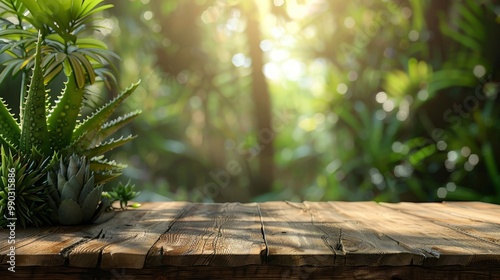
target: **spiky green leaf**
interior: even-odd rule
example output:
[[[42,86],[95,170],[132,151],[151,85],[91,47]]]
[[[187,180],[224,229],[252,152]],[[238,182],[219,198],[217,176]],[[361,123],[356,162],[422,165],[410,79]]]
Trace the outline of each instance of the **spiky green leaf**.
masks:
[[[45,107],[46,103],[46,93],[43,74],[41,66],[42,61],[41,48],[43,39],[41,33],[39,33],[36,49],[35,60],[35,64],[31,80],[31,84],[29,89],[23,117],[21,130],[20,149],[21,153],[28,154],[33,148],[37,148],[45,155],[49,154],[49,146]]]
[[[54,107],[53,107],[49,116],[48,117],[48,127],[51,146],[56,150],[60,150],[70,145],[73,132],[76,125],[79,112],[81,108],[84,95],[84,88],[78,88],[74,75],[70,74],[67,78],[66,86],[61,96]]]
[[[11,167],[14,171],[16,182],[15,193],[16,191],[15,201],[16,205],[15,214],[18,224],[24,227],[28,225],[32,225],[39,226],[45,224],[50,224],[50,207],[46,202],[50,196],[45,180],[46,173],[46,168],[48,160],[40,159],[34,150],[31,154],[26,154],[22,155],[17,152],[9,151],[2,146],[1,151],[0,180],[0,226],[4,226],[6,221],[6,193],[9,191],[7,178],[9,177]]]
[[[13,150],[16,149],[12,143],[5,139],[4,138],[1,134],[0,136],[0,146],[4,147],[9,150]]]
[[[93,139],[98,133],[102,126],[116,109],[138,86],[140,82],[134,84],[121,93],[120,95],[99,109],[93,114],[80,124],[75,130],[73,134],[73,142],[71,149],[78,151],[86,150],[93,141]]]
[[[109,171],[107,172],[95,172],[94,175],[95,180],[95,184],[104,184],[117,178],[122,175],[122,173],[112,172],[114,171]]]
[[[82,151],[82,154],[89,157],[92,157],[103,154],[115,148],[125,144],[137,137],[131,135],[125,138],[121,137],[118,139],[111,139],[108,141],[101,143],[93,148],[86,150]]]
[[[90,162],[90,166],[91,170],[95,171],[105,172],[110,171],[114,172],[118,172],[125,168],[126,166],[127,165],[116,163],[115,161],[99,160],[91,160]]]
[[[123,127],[141,114],[141,110],[137,110],[119,117],[111,121],[107,122],[102,126],[100,131],[98,133],[95,138],[96,139],[94,143],[98,143],[101,142],[109,137],[121,128]]]
[[[7,108],[3,100],[0,97],[0,134],[5,141],[10,143],[15,146],[19,145],[19,140],[21,132],[18,124],[14,117]]]

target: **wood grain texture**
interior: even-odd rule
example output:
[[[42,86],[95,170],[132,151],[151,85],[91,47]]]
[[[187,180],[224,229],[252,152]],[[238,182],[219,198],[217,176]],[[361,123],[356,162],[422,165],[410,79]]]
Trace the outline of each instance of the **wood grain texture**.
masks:
[[[330,202],[331,205],[345,216],[359,221],[364,227],[369,228],[375,231],[380,235],[386,236],[392,239],[401,246],[424,257],[421,263],[418,258],[413,260],[412,264],[421,265],[469,265],[484,262],[489,262],[500,263],[500,246],[487,242],[457,231],[445,226],[437,224],[432,222],[432,218],[426,219],[412,215],[393,210],[388,207],[381,206],[373,202]]]
[[[480,221],[484,222],[500,224],[500,206],[491,204],[489,207],[485,206],[484,203],[479,203],[473,202],[471,206],[463,202],[458,202],[454,203],[432,204],[428,205],[434,209],[440,209],[440,211],[445,211],[453,214],[454,215],[461,216]]]
[[[313,226],[313,217],[306,207],[302,203],[280,202],[267,202],[259,204],[262,219],[264,232],[268,248],[267,253],[266,263],[270,264],[291,266],[316,265],[333,266],[339,250],[336,249],[339,232],[335,230],[329,231],[325,231],[321,227]]]
[[[48,279],[82,278],[87,279],[140,279],[149,278],[168,279],[175,278],[206,279],[410,279],[500,279],[500,206],[478,202],[416,203],[334,202],[306,202],[301,203],[283,202],[206,204],[183,202],[145,203],[141,208],[106,213],[91,225],[68,227],[61,226],[40,228],[16,229],[16,274],[9,273],[7,262],[9,230],[0,229],[0,279],[44,277]]]
[[[248,279],[264,279],[269,280],[276,279],[289,280],[322,279],[345,280],[355,279],[360,280],[376,279],[431,280],[453,279],[468,280],[495,280],[500,279],[500,268],[496,266],[482,266],[472,269],[468,267],[458,266],[429,267],[409,266],[354,266],[325,267],[305,266],[294,267],[271,265],[250,265],[238,267],[218,266],[165,266],[153,268],[137,269],[104,269],[94,268],[90,269],[69,267],[62,268],[58,267],[21,267],[16,269],[16,273],[7,272],[5,268],[0,266],[0,279],[46,279],[54,280],[59,279],[119,279],[128,280],[151,279],[217,279],[221,280]]]
[[[95,228],[94,232],[98,235],[93,239],[74,247],[69,254],[69,264],[74,266],[85,267],[96,267],[100,258],[100,267],[107,268],[143,268],[145,263],[146,256],[151,247],[160,237],[189,206],[190,204],[186,202],[175,202],[166,204],[148,204],[144,207],[130,211],[123,211],[114,219],[100,226]]]
[[[473,211],[482,210],[486,210],[500,212],[500,205],[482,202],[476,201],[465,202],[453,201],[447,202],[449,201],[446,201],[442,203],[435,203],[433,204],[442,205],[448,205],[462,207],[466,208],[473,209]]]
[[[423,256],[415,251],[401,246],[392,239],[385,235],[382,235],[372,229],[365,226],[356,219],[353,219],[337,210],[327,202],[304,202],[314,220],[313,225],[320,228],[325,232],[339,232],[337,243],[337,249],[341,249],[341,253],[337,252],[337,265],[355,266],[386,265],[400,266],[401,265],[409,265],[415,262],[422,262]]]
[[[397,203],[399,204],[382,203],[381,205],[401,212],[415,216],[427,221],[446,227],[474,238],[500,246],[500,223],[493,223],[486,219],[481,220],[482,215],[456,215],[452,209],[450,212],[450,206],[443,204],[436,204],[437,207],[431,206],[430,208],[428,203],[417,204],[413,203]],[[500,215],[500,211],[496,213]]]
[[[167,265],[186,266],[211,265],[238,266],[256,264],[261,264],[261,255],[265,247],[257,204],[224,203],[226,204],[195,204],[181,217],[171,227],[152,247],[148,255],[147,266]]]
[[[93,233],[96,229],[94,225],[71,226],[61,226],[48,228],[38,229],[31,228],[27,229],[16,229],[16,264],[20,266],[32,266],[36,265],[45,266],[51,266],[64,265],[66,261],[66,253],[73,247],[80,243],[88,241],[95,237]],[[2,248],[3,264],[7,258],[6,257]],[[114,213],[105,213],[105,215],[114,215]]]
[[[56,234],[59,229],[58,227],[53,227],[49,228],[45,227],[37,229],[35,228],[21,229],[23,230],[17,228],[15,232],[16,239],[14,244],[10,244],[7,242],[7,238],[10,234],[8,230],[4,229],[0,229],[0,251],[2,263],[4,263],[8,260],[6,255],[11,245],[15,245],[17,250],[16,250],[19,257],[19,262],[30,266],[29,260],[23,260],[22,252],[21,248],[46,237],[52,235]],[[30,256],[27,257],[30,258]]]

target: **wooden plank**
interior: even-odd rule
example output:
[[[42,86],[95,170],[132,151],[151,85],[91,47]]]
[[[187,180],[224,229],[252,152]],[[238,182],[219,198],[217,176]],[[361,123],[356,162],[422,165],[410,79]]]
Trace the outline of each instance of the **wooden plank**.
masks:
[[[28,228],[24,229],[17,226],[15,232],[15,247],[21,247],[34,242],[39,239],[43,238],[49,235],[53,235],[59,229],[56,227]],[[0,240],[3,240],[0,244],[0,254],[3,255],[6,250],[8,250],[11,245],[7,241],[10,234],[10,229],[0,229]]]
[[[151,247],[158,239],[169,227],[188,207],[191,204],[187,202],[170,202],[166,203],[145,203],[138,209],[132,209],[122,212],[114,219],[102,225],[91,228],[90,230],[95,237],[72,248],[69,252],[69,264],[78,267],[95,267],[99,265],[104,268],[140,268],[144,267],[146,256]]]
[[[477,208],[465,206],[468,204],[464,202],[456,203],[448,203],[419,203],[427,208],[432,210],[436,212],[446,213],[451,215],[481,222],[497,224],[500,224],[500,212],[489,210],[484,209],[484,207]],[[494,205],[492,209],[496,209],[496,205]]]
[[[16,250],[25,246],[31,245],[39,241],[44,242],[61,234],[65,231],[61,227],[55,226],[48,226],[37,228],[32,227],[26,228],[22,228],[18,226],[15,231],[15,244]],[[103,223],[113,218],[117,213],[113,211],[114,212],[106,212],[101,215],[94,224],[98,224]],[[33,258],[32,256],[25,256],[22,254],[23,250],[19,250],[17,255],[21,264],[25,264],[30,265]],[[2,242],[0,245],[0,258],[3,264],[5,261],[5,255],[11,244]],[[48,256],[47,262],[51,260],[56,261],[51,265],[59,265],[62,260],[56,251],[54,256]],[[0,229],[0,240],[6,240],[10,232],[6,229]],[[69,234],[73,234],[72,227],[68,227]],[[86,236],[84,234],[83,238],[90,238],[90,235]],[[36,251],[40,251],[39,246]],[[29,251],[26,252],[31,255]],[[81,228],[75,228],[80,230]],[[75,243],[79,241],[79,238]]]
[[[15,244],[16,248],[20,248],[29,244],[33,243],[53,235],[61,234],[61,228],[57,226],[46,226],[38,228],[31,227],[23,228],[18,225],[15,231]],[[101,224],[106,222],[114,218],[117,213],[116,211],[103,213],[93,224]],[[0,240],[6,240],[10,234],[8,229],[0,229]],[[3,255],[6,250],[12,245],[7,242],[3,243],[3,241],[0,245],[0,256]]]
[[[96,269],[65,267],[17,267],[15,273],[9,272],[4,266],[0,266],[0,279],[111,279],[131,279],[135,280],[146,279],[221,279],[225,280],[244,279],[264,279],[268,280],[279,279],[294,279],[298,280],[313,279],[345,280],[350,279],[364,280],[369,279],[394,279],[417,280],[453,279],[468,280],[489,279],[493,280],[500,279],[500,268],[496,266],[463,267],[459,266],[430,267],[408,266],[384,266],[378,267],[374,266],[338,267],[323,267],[301,266],[297,267],[261,265],[250,265],[238,267],[216,266],[195,266],[191,267],[181,266],[176,267],[168,266],[140,269]]]
[[[15,248],[16,256],[15,255],[16,266],[31,266],[35,265],[44,266],[52,266],[65,265],[64,255],[60,254],[61,250],[72,245],[77,243],[84,238],[79,233],[80,226],[78,229],[66,227],[56,227],[51,234],[46,234],[33,236],[31,243],[29,239],[19,243]],[[3,262],[1,263],[5,263],[7,259],[6,252],[2,250]],[[16,238],[16,244],[18,239]]]
[[[282,202],[266,202],[259,204],[260,208],[268,252],[267,256],[266,263],[275,265],[296,266],[312,265],[313,266],[333,266],[335,262],[337,251],[343,251],[336,249],[339,236],[339,231],[331,228],[326,231],[323,228],[314,226],[312,215],[302,203]]]
[[[479,221],[484,221],[484,222],[500,224],[500,211],[498,205],[490,204],[490,207],[485,206],[484,203],[479,203],[471,202],[469,206],[468,203],[462,202],[456,202],[452,203],[448,202],[447,203],[428,205],[437,211],[443,211],[451,213],[451,214],[470,218]]]
[[[67,252],[73,247],[83,242],[85,242],[95,237],[95,228],[97,223],[91,225],[71,226],[54,226],[43,230],[34,228],[20,229],[16,229],[16,265],[23,266],[31,266],[35,265],[46,266],[56,266],[66,264]],[[103,214],[98,221],[103,222],[114,219],[116,212],[108,212]],[[38,230],[39,234],[32,234]],[[2,255],[4,254],[3,250]]]
[[[336,265],[353,266],[389,265],[394,266],[409,265],[413,263],[422,263],[424,257],[419,253],[402,247],[392,239],[384,235],[381,235],[374,231],[364,226],[357,221],[341,214],[327,202],[306,202],[304,204],[312,215],[314,226],[319,228],[326,233],[330,233],[334,232],[338,239],[337,244],[341,243],[341,250],[336,250]],[[341,230],[341,236],[338,235]]]
[[[87,235],[84,231],[92,226],[80,226],[70,227],[58,226],[39,228],[16,229],[16,265],[22,266],[41,265],[50,266],[65,264],[65,258],[61,252],[66,248],[92,237],[91,235]],[[6,249],[2,248],[1,253],[3,257],[3,264],[6,260]],[[114,213],[104,213],[103,216],[114,216]]]
[[[467,208],[471,208],[475,210],[480,210],[480,209],[496,211],[497,213],[500,212],[500,205],[496,204],[488,203],[477,201],[469,201],[465,202],[457,201],[443,201],[443,203],[441,204],[448,205],[457,206]]]
[[[248,204],[230,203],[223,204],[194,204],[182,217],[175,221],[171,228],[153,245],[147,258],[147,266],[171,265],[180,266],[195,266],[199,265],[222,266],[241,266],[255,264],[262,264],[261,255],[265,248],[264,240],[262,235],[260,219],[257,204],[253,203]]]
[[[51,227],[44,231],[34,228],[16,230],[16,265],[23,266],[31,266],[35,265],[46,266],[50,266],[63,265],[67,263],[69,257],[71,265],[87,267],[95,267],[102,251],[98,250],[82,250],[75,254],[71,254],[72,250],[81,246],[80,248],[90,248],[85,244],[99,242],[104,246],[111,245],[102,240],[102,236],[110,229],[122,226],[133,220],[138,220],[145,215],[150,212],[149,204],[146,204],[139,209],[132,209],[125,211],[115,211],[104,213],[94,224],[78,226],[63,226]],[[3,259],[5,261],[7,251],[2,251]],[[39,231],[38,235],[33,233]],[[115,242],[118,240],[115,235]]]
[[[479,263],[483,261],[488,262],[500,263],[500,246],[479,240],[446,227],[433,223],[429,220],[399,212],[377,204],[373,202],[329,202],[332,206],[344,215],[357,220],[367,228],[370,228],[382,235],[385,235],[399,243],[403,247],[420,252],[425,258],[423,262],[417,264],[441,266],[446,265],[471,265]]]
[[[300,203],[270,202],[259,204],[193,204],[185,202],[146,203],[139,209],[106,213],[94,224],[82,226],[16,229],[16,269],[28,266],[41,266],[38,272],[48,271],[63,276],[66,272],[78,270],[75,266],[109,273],[124,268],[132,268],[131,275],[147,276],[144,271],[160,276],[157,271],[166,271],[170,277],[198,276],[202,278],[217,273],[230,279],[236,275],[260,279],[287,278],[368,279],[371,274],[383,279],[394,277],[401,279],[432,279],[434,269],[436,278],[445,277],[447,271],[457,279],[500,279],[500,227],[498,205],[479,203],[421,203],[379,204],[371,202],[308,202]],[[7,242],[0,242],[1,269],[6,269]],[[9,230],[0,230],[0,238],[7,240]],[[381,274],[389,267],[393,274]],[[259,274],[251,277],[251,272]]]
[[[441,204],[434,204],[434,202],[430,208],[428,203],[400,203],[396,204],[390,203],[381,203],[381,205],[410,215],[417,216],[432,222],[452,229],[456,231],[484,241],[500,245],[500,224],[491,223],[477,220],[478,216],[473,214],[471,215],[475,218],[468,217],[461,215],[455,215],[448,206]]]

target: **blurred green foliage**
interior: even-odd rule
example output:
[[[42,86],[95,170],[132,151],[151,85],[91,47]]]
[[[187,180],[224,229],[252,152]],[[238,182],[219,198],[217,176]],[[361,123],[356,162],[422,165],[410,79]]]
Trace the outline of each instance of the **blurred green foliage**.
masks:
[[[244,0],[176,0],[162,1],[136,0],[120,1],[106,1],[116,6],[106,14],[100,31],[95,34],[123,58],[120,78],[127,82],[141,77],[143,81],[125,110],[141,109],[145,112],[128,129],[141,136],[115,153],[117,158],[130,164],[124,173],[142,189],[172,199],[199,201],[332,200],[419,201],[458,200],[479,200],[500,203],[500,147],[496,144],[500,136],[498,94],[500,79],[500,7],[496,1],[450,0],[443,1],[297,0]],[[258,36],[264,61],[263,71],[272,103],[270,110],[272,128],[258,127],[256,120],[261,104],[253,97],[256,56],[250,52],[253,36]],[[274,183],[264,191],[252,192],[258,183],[260,156],[273,146]],[[247,30],[254,19],[259,21],[258,30]]]

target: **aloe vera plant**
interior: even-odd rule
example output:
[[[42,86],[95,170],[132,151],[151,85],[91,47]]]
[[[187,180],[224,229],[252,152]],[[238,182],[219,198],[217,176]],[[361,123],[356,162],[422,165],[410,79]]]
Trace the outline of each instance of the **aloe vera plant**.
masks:
[[[0,0],[0,13],[4,18],[0,36],[6,44],[2,51],[13,57],[5,63],[6,67],[1,75],[5,77],[9,74],[30,74],[29,86],[21,88],[21,112],[19,121],[14,118],[4,101],[0,101],[0,144],[13,150],[19,150],[23,155],[35,149],[47,157],[57,153],[62,156],[67,156],[73,153],[91,158],[90,168],[96,173],[96,184],[103,183],[117,177],[124,166],[105,159],[102,155],[112,149],[129,142],[134,136],[107,139],[115,132],[140,114],[138,110],[112,120],[110,118],[119,105],[136,89],[138,83],[132,85],[115,98],[84,119],[79,118],[84,102],[87,86],[95,82],[96,75],[104,78],[111,73],[103,67],[105,62],[109,62],[109,56],[116,56],[97,40],[80,36],[85,29],[91,29],[92,16],[98,12],[111,7],[111,5],[99,5],[103,0],[85,0],[81,1],[63,0],[46,1],[24,0]],[[47,86],[62,72],[66,78],[65,86],[60,96],[53,102],[54,106],[48,106]],[[15,15],[18,22],[11,22],[6,15]]]
[[[15,188],[17,209],[15,215],[19,218],[23,226],[31,224],[38,226],[55,222],[70,225],[93,221],[107,204],[102,196],[103,184],[117,177],[125,166],[104,158],[105,153],[132,140],[135,136],[112,138],[114,133],[139,115],[140,111],[131,112],[112,119],[113,114],[123,101],[133,93],[139,83],[132,84],[113,99],[95,110],[87,117],[81,117],[88,86],[94,83],[99,78],[106,82],[115,78],[106,65],[113,65],[109,57],[118,57],[101,42],[85,35],[85,31],[94,31],[94,15],[112,6],[102,4],[103,0],[54,0],[48,1],[26,0],[0,0],[0,41],[3,46],[0,50],[0,54],[7,54],[9,58],[1,62],[5,67],[0,74],[0,82],[12,75],[21,75],[20,100],[21,107],[19,119],[14,116],[5,102],[0,99],[0,144],[2,151],[0,195],[0,212],[5,213],[6,191],[12,191],[4,186],[8,177],[7,170],[16,170]],[[54,100],[49,100],[48,91],[58,75],[66,78],[61,94]],[[0,227],[6,222],[0,217]],[[53,168],[51,163],[58,163],[57,168]]]

